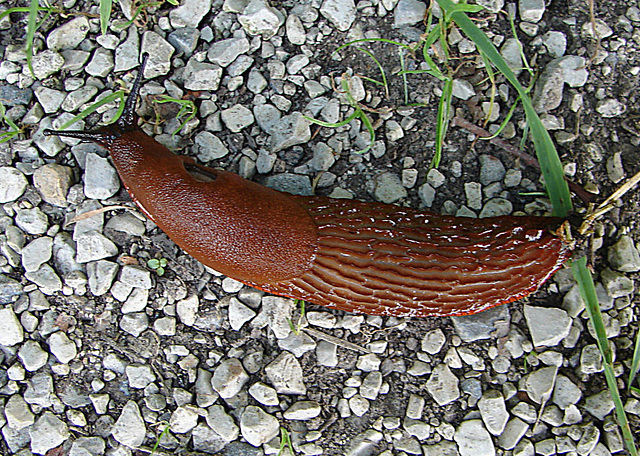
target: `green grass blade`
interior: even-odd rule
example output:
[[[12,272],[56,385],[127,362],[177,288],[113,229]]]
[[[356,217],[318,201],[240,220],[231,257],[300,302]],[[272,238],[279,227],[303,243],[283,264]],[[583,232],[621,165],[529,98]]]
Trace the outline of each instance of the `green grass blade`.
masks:
[[[385,72],[381,64],[374,54],[366,49],[359,47],[357,49],[367,55],[374,61],[378,68],[381,74],[382,80],[382,84],[385,89],[385,94],[388,99],[389,93],[388,84]],[[370,78],[364,78],[376,83],[380,84],[379,82],[374,80]]]
[[[32,61],[33,55],[33,43],[35,35],[37,28],[37,17],[39,9],[39,5],[38,0],[31,0],[29,10],[28,20],[26,34],[25,45],[26,55],[28,67],[33,77],[35,77],[33,69]]]
[[[587,260],[584,256],[579,259],[572,262],[572,272],[578,284],[581,295],[585,303],[585,307],[596,333],[596,340],[603,358],[604,372],[606,381],[615,406],[616,417],[620,426],[627,449],[632,456],[637,456],[638,454],[630,427],[618,389],[617,381],[615,376],[613,364],[613,355],[607,338],[600,307],[598,301],[592,276],[587,267]]]
[[[118,111],[115,117],[114,116],[114,121],[118,119],[122,113],[124,106],[124,91],[117,91],[105,97],[99,101],[93,104],[71,119],[61,126],[59,130],[64,130],[68,128],[75,123],[85,118],[89,115],[94,112],[99,108],[104,105],[118,100],[120,101]]]
[[[306,119],[315,124],[325,127],[332,128],[336,128],[344,126],[348,124],[358,116],[357,110],[344,120],[336,123],[331,123],[312,118],[307,116],[302,116]]]
[[[629,378],[628,383],[628,392],[630,392],[637,373],[640,366],[640,331],[636,335],[636,339],[635,344]]]
[[[463,13],[455,10],[455,6],[451,0],[436,0],[440,6],[469,38],[475,43],[479,50],[485,54],[489,60],[505,77],[514,87],[520,96],[528,123],[530,127],[537,156],[553,208],[553,215],[565,217],[571,212],[572,206],[568,186],[565,180],[561,163],[552,140],[534,109],[531,100],[525,90],[493,44],[483,32]]]
[[[452,99],[452,90],[453,80],[448,78],[445,82],[442,95],[441,95],[438,107],[436,124],[435,153],[430,165],[430,167],[435,168],[439,166],[442,156],[442,152],[444,140],[448,127],[449,122],[448,118]]]
[[[108,26],[112,8],[112,0],[100,0],[100,20],[101,32],[104,36],[108,30]]]

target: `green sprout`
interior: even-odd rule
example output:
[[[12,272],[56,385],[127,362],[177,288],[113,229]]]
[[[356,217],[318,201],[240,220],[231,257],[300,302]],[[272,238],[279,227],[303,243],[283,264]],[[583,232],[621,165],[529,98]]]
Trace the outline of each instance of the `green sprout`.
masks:
[[[166,268],[168,264],[168,260],[162,257],[161,258],[157,258],[149,259],[147,262],[147,266],[151,269],[155,271],[158,276],[163,276],[165,272],[165,268]]]
[[[184,128],[188,122],[189,122],[197,115],[197,108],[195,104],[192,100],[187,100],[174,98],[167,95],[161,95],[153,101],[160,104],[169,103],[176,103],[181,106],[176,116],[179,121],[184,118],[179,127],[176,131],[171,134],[174,136]],[[156,120],[158,124],[160,121],[160,116],[158,112],[156,112]]]

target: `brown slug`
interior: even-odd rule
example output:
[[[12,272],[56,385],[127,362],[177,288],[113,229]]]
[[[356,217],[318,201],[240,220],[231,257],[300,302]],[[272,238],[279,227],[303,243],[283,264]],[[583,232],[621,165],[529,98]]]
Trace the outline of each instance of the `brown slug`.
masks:
[[[395,316],[447,316],[472,314],[522,298],[534,291],[554,273],[571,253],[571,246],[565,237],[563,220],[557,218],[506,216],[478,219],[444,216],[381,203],[292,195],[274,190],[244,179],[232,173],[199,165],[190,158],[176,155],[138,128],[135,107],[144,68],[144,60],[118,122],[93,131],[44,131],[48,135],[67,136],[96,142],[108,150],[122,181],[136,203],[174,242],[199,261],[221,273],[267,292],[356,313]]]

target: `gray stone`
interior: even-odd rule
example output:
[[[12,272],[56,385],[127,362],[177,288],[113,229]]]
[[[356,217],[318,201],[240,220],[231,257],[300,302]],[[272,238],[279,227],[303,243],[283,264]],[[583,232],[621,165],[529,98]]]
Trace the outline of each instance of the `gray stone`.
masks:
[[[374,193],[376,200],[389,204],[397,201],[407,196],[407,192],[398,176],[392,172],[385,172],[374,177]]]
[[[622,273],[606,268],[601,273],[601,280],[608,296],[614,299],[632,294],[634,290],[634,281]]]
[[[582,396],[582,392],[580,388],[567,377],[563,375],[557,375],[556,383],[554,388],[552,400],[554,404],[558,405],[559,408],[563,410],[573,404],[577,404],[580,400]]]
[[[492,198],[484,204],[483,208],[479,215],[480,218],[501,216],[505,215],[509,215],[513,212],[513,208],[512,204],[509,200],[502,198]]]
[[[456,317],[450,317],[457,333],[463,341],[468,342],[484,339],[504,337],[509,331],[510,317],[508,306],[498,306],[475,315]]]
[[[39,208],[35,207],[30,209],[17,209],[16,212],[15,223],[20,229],[31,235],[39,235],[45,233],[48,228],[48,218]]]
[[[146,313],[141,312],[135,313],[126,314],[121,318],[119,326],[124,331],[130,334],[135,337],[140,336],[148,327],[148,318]]]
[[[261,382],[257,382],[249,388],[249,394],[257,401],[261,404],[267,406],[274,406],[279,404],[276,390]]]
[[[34,185],[42,197],[44,201],[55,206],[64,207],[68,205],[66,198],[68,192],[73,182],[73,173],[70,167],[59,165],[55,163],[46,164],[35,170],[33,177]]]
[[[119,73],[117,72],[126,71],[135,68],[139,63],[139,58],[140,54],[139,47],[139,35],[136,27],[129,27],[128,36],[126,40],[123,43],[119,44],[115,51],[115,63],[114,72]]]
[[[505,167],[499,159],[490,155],[483,154],[478,157],[480,165],[480,183],[485,186],[493,182],[501,182],[505,175]]]
[[[60,278],[52,267],[45,263],[37,271],[25,273],[25,277],[36,284],[44,294],[50,295],[62,289],[62,283]]]
[[[400,140],[404,137],[404,131],[399,123],[394,120],[388,120],[385,124],[385,129],[386,137],[388,141],[393,142]]]
[[[47,35],[47,47],[54,51],[73,49],[77,47],[85,38],[89,30],[89,20],[84,16],[79,16],[56,28]]]
[[[211,11],[212,0],[183,0],[178,7],[170,10],[169,17],[172,27],[176,29],[187,27],[197,28],[205,15]]]
[[[270,104],[254,105],[253,111],[256,121],[262,130],[269,134],[271,134],[274,124],[275,126],[281,117],[281,112],[274,106]],[[260,153],[266,154],[267,152],[261,149]],[[257,161],[258,168],[258,172],[260,172],[260,166]]]
[[[224,407],[220,405],[213,405],[208,408],[206,418],[207,423],[211,428],[215,432],[228,442],[235,440],[239,434],[239,429],[231,416],[226,413]]]
[[[529,429],[529,425],[519,418],[513,418],[508,422],[498,440],[499,446],[507,450],[515,448],[518,443]],[[533,453],[530,454],[533,456]]]
[[[110,50],[100,47],[94,51],[92,59],[85,67],[85,71],[92,76],[103,78],[111,73],[115,65],[113,57],[113,54]]]
[[[572,324],[572,320],[564,309],[540,307],[525,305],[524,312],[534,346],[538,347],[545,346],[556,346],[568,335]]]
[[[613,31],[609,25],[601,19],[595,19],[595,30],[591,20],[588,20],[582,25],[581,30],[583,35],[588,38],[595,39],[595,38],[602,39],[607,38],[613,35]]]
[[[343,32],[349,30],[356,17],[356,9],[354,0],[324,0],[320,9],[320,13],[331,22],[336,29]]]
[[[151,289],[153,285],[150,271],[140,266],[134,265],[126,265],[121,268],[120,281],[135,288]]]
[[[222,398],[226,399],[234,397],[241,390],[243,385],[249,380],[249,376],[248,376],[239,360],[234,357],[224,361],[215,369],[211,382],[213,388]]]
[[[520,16],[522,20],[535,23],[539,22],[542,18],[544,14],[545,10],[545,4],[544,0],[519,0],[519,10]]]
[[[284,413],[283,415],[285,419],[303,421],[312,419],[316,417],[320,414],[321,410],[320,404],[315,401],[297,401],[290,406]]]
[[[5,203],[17,200],[25,191],[27,184],[27,180],[23,173],[17,169],[9,166],[0,167],[0,203]]]
[[[181,405],[175,409],[171,415],[170,422],[169,422],[171,431],[180,434],[184,434],[196,427],[199,415],[198,408],[192,405]]]
[[[540,77],[533,97],[534,107],[538,113],[545,113],[558,107],[562,100],[564,85],[566,83],[572,87],[580,87],[584,85],[588,78],[588,73],[585,66],[586,61],[583,57],[569,55],[554,60],[548,64]]]
[[[120,189],[120,181],[117,173],[106,158],[102,158],[96,154],[91,153],[86,155],[86,160],[84,178],[84,193],[88,198],[97,199],[107,199],[114,195]]]
[[[80,88],[69,93],[64,100],[61,106],[62,110],[69,112],[73,112],[79,109],[83,105],[91,100],[98,91],[98,87],[91,85],[80,87]]]
[[[300,46],[304,44],[306,40],[306,32],[302,23],[299,17],[295,14],[288,14],[285,24],[285,29],[287,38],[291,44]]]
[[[63,102],[66,96],[64,92],[46,87],[45,86],[41,86],[35,89],[34,93],[45,113],[54,113],[59,109]]]
[[[550,367],[543,367],[532,372],[523,379],[522,383],[526,392],[531,400],[539,404],[547,401],[551,396],[555,382],[558,369],[555,365]]]
[[[555,58],[558,58],[563,56],[566,50],[567,43],[567,39],[565,34],[561,32],[557,31],[549,31],[543,35],[542,40],[550,55]]]
[[[283,117],[273,124],[271,130],[271,139],[270,144],[271,148],[271,152],[275,153],[298,144],[302,144],[308,142],[311,137],[309,123],[300,112],[296,112]]]
[[[423,21],[425,16],[426,8],[426,3],[416,0],[400,0],[397,4],[394,11],[394,18],[393,27],[398,28],[415,25]]]
[[[255,69],[251,69],[247,81],[246,85],[249,90],[255,94],[259,94],[267,87],[268,83],[264,76],[263,76],[261,72]],[[257,117],[255,110],[260,106],[270,106],[268,105],[255,105],[254,108],[254,115]],[[261,123],[258,121],[259,125]]]
[[[324,341],[319,341],[316,347],[316,357],[319,364],[328,367],[333,367],[337,366],[338,361],[337,354],[337,346],[332,343]]]
[[[67,364],[77,356],[77,348],[74,342],[70,340],[64,331],[58,331],[51,335],[48,340],[49,348],[52,354],[57,358],[60,363]]]
[[[100,260],[87,264],[87,269],[89,285],[91,291],[93,295],[98,296],[105,294],[109,290],[118,271],[118,264],[104,260]]]
[[[252,445],[258,447],[271,440],[277,436],[279,432],[279,421],[273,416],[268,414],[258,407],[254,406],[247,406],[243,411],[240,422],[240,427],[243,438]]]
[[[42,373],[35,373],[28,382],[28,385],[23,397],[27,403],[32,404],[45,408],[51,407],[54,397],[53,380],[50,375]]]
[[[207,53],[207,58],[213,63],[223,67],[227,67],[238,58],[241,54],[245,54],[250,48],[250,43],[246,38],[242,37],[243,38],[231,38],[213,43],[210,47]]]
[[[8,426],[17,431],[31,425],[35,422],[35,418],[28,405],[22,397],[18,394],[14,394],[9,398],[4,407],[4,414],[6,418]]]
[[[268,40],[276,34],[284,23],[284,17],[277,9],[270,6],[263,0],[251,0],[242,13],[237,18],[240,23],[248,34],[253,35],[261,35],[264,40]]]
[[[458,445],[460,456],[495,456],[495,449],[490,435],[484,427],[481,420],[475,419],[463,421],[457,429],[454,435],[454,439]]]
[[[170,33],[167,39],[174,47],[179,52],[184,53],[188,57],[192,55],[196,48],[200,37],[200,32],[197,28],[191,27],[182,27],[184,28],[179,28]]]
[[[221,118],[228,129],[235,133],[239,132],[243,129],[253,124],[254,122],[254,118],[251,110],[239,104],[237,104],[227,109],[226,109],[221,112]]]
[[[57,52],[50,50],[45,50],[33,56],[32,61],[33,72],[36,78],[40,80],[45,79],[51,75],[56,73],[61,70],[65,62],[64,58]]]
[[[609,118],[620,116],[626,112],[627,108],[625,104],[615,99],[609,98],[598,102],[596,106],[596,110],[602,117]]]
[[[127,378],[128,383],[131,388],[139,389],[143,389],[156,380],[156,377],[152,370],[150,366],[145,364],[131,364],[125,367],[125,371]]]
[[[183,76],[184,85],[185,89],[196,91],[216,91],[219,87],[222,76],[223,70],[220,66],[209,63],[200,62],[194,58],[188,59],[188,62],[184,69]]]
[[[43,236],[35,239],[25,246],[22,250],[22,264],[26,272],[35,272],[45,263],[51,259],[52,251],[53,239],[47,236]]]
[[[306,394],[306,387],[303,380],[303,374],[302,369],[298,361],[293,354],[287,352],[283,352],[265,368],[265,372],[269,380],[279,394],[301,395]]]
[[[608,249],[608,259],[611,267],[616,270],[624,272],[635,272],[640,271],[640,255],[630,235],[622,235],[617,243],[612,246]]]
[[[440,352],[446,340],[445,336],[441,329],[437,328],[437,329],[427,332],[422,340],[421,345],[422,350],[432,355],[436,354]]]
[[[199,452],[210,454],[219,454],[218,451],[222,450],[229,443],[226,438],[226,436],[222,436],[212,429],[207,425],[203,423],[199,423],[191,432],[191,435],[194,449]]]
[[[265,184],[268,187],[281,191],[297,195],[309,196],[313,194],[313,191],[309,177],[301,175],[284,173],[270,176],[266,179]]]
[[[129,400],[124,406],[117,420],[111,430],[111,434],[115,440],[125,446],[132,448],[138,448],[144,442],[146,431],[145,425],[138,406],[134,401]]]
[[[229,305],[229,314],[228,316],[231,328],[236,331],[240,330],[245,323],[253,318],[256,314],[253,310],[243,304],[236,298],[231,298]]]
[[[457,98],[463,100],[468,100],[476,94],[472,84],[469,81],[460,79],[454,79],[452,85],[452,95]]]
[[[30,372],[34,372],[46,365],[48,358],[48,354],[43,350],[38,342],[33,340],[27,340],[20,348],[18,352],[18,356],[26,370]]]
[[[194,139],[194,149],[199,160],[203,162],[207,162],[225,157],[229,151],[222,141],[215,135],[207,131],[199,132]]]
[[[482,419],[488,431],[495,436],[500,436],[502,433],[508,421],[509,415],[506,409],[504,396],[499,391],[491,389],[484,392],[484,393],[478,402],[478,407],[480,411]]]
[[[38,419],[34,425],[28,430],[31,438],[31,451],[35,453],[42,454],[47,453],[50,449],[58,447],[70,437],[70,433],[67,424],[66,424],[49,411],[45,411]]]
[[[148,30],[143,35],[141,47],[141,55],[148,54],[149,56],[147,63],[144,70],[144,77],[148,79],[167,74],[171,69],[171,57],[175,51],[174,47],[169,43],[160,35],[153,31]]]
[[[77,249],[76,261],[79,263],[86,263],[99,260],[116,255],[119,252],[117,246],[109,239],[99,232],[93,231],[89,231],[78,235],[75,238]]]
[[[609,178],[612,182],[617,183],[621,182],[625,176],[624,166],[622,161],[621,152],[615,152],[612,156],[608,157],[607,160],[606,167]]]
[[[24,335],[23,328],[16,315],[11,307],[8,307],[0,309],[0,345],[7,347],[13,346],[24,341]]]
[[[196,320],[199,303],[199,299],[197,295],[193,295],[185,299],[179,301],[176,305],[176,312],[181,322],[187,326],[193,326]]]
[[[438,364],[433,370],[426,384],[427,389],[437,403],[441,406],[445,405],[454,401],[460,397],[460,392],[458,386],[458,379],[451,371],[447,365],[443,364]]]

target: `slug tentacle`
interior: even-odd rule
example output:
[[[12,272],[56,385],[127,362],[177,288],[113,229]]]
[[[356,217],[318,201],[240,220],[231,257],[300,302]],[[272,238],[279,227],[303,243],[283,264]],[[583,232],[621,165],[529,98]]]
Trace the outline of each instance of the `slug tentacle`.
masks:
[[[534,291],[558,269],[571,252],[571,244],[564,235],[565,222],[557,218],[508,216],[482,219],[443,216],[385,204],[326,198],[295,196],[268,188],[228,172],[196,164],[193,159],[176,155],[138,128],[135,107],[146,60],[145,56],[121,117],[116,123],[92,132],[44,132],[97,142],[107,148],[124,185],[140,208],[177,244],[202,263],[228,276],[265,291],[347,311],[377,315],[404,316],[441,316],[470,314],[519,299]]]

